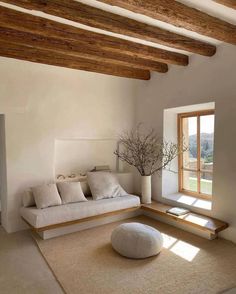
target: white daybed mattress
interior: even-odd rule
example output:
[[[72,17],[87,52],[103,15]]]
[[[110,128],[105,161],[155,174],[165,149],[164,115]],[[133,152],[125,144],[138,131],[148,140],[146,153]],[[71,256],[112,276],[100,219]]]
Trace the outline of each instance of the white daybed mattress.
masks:
[[[35,207],[21,207],[20,212],[21,216],[31,225],[35,228],[39,228],[56,224],[75,220],[106,213],[114,211],[128,208],[137,207],[140,205],[140,199],[138,196],[130,195],[125,196],[99,200],[92,200],[92,198],[86,198],[89,200],[86,202],[79,202],[56,206],[43,209],[38,209]]]

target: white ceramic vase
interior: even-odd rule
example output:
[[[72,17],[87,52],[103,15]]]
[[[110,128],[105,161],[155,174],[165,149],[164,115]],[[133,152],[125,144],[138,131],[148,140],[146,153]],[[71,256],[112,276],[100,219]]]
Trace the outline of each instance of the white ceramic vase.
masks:
[[[143,204],[147,204],[151,203],[151,176],[141,176],[141,201]]]

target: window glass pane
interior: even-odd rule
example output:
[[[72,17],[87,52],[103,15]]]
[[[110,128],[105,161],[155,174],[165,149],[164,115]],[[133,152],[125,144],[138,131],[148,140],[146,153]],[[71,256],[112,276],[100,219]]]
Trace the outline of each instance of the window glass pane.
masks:
[[[184,170],[183,173],[183,189],[194,192],[197,192],[197,174],[196,172],[188,171]]]
[[[192,169],[196,170],[197,168],[197,117],[190,117],[186,118],[182,118],[182,125],[183,137],[182,139],[184,144],[189,147],[189,150],[183,153],[183,167],[185,168]]]
[[[205,194],[212,195],[212,173],[202,172],[204,173],[201,173],[200,190],[201,193]]]
[[[214,140],[214,115],[205,115],[200,117],[200,132],[201,152],[201,160],[200,167],[201,165],[201,170],[213,171],[213,160]]]

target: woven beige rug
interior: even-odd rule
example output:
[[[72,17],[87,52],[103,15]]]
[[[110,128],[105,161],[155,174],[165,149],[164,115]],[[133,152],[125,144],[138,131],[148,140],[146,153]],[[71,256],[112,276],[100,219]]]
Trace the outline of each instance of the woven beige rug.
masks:
[[[236,294],[236,288],[232,288],[227,290],[223,292],[221,293],[223,294]]]
[[[230,242],[220,239],[209,241],[199,237],[143,216],[137,218],[110,224],[60,237],[48,240],[42,240],[36,237],[36,241],[40,250],[54,274],[66,293],[71,294],[103,294],[110,293],[114,294],[118,293],[137,294],[145,293],[149,294],[212,294],[221,293],[226,290],[236,286],[236,245]],[[113,229],[120,223],[136,221],[150,225],[158,229],[163,233],[164,239],[164,247],[161,253],[157,256],[142,260],[133,260],[122,257],[113,251],[110,242],[110,236]]]

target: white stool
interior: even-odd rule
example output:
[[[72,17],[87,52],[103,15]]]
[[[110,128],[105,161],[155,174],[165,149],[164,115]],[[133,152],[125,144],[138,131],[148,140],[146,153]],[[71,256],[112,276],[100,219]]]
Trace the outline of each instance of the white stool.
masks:
[[[120,225],[112,231],[111,240],[112,246],[117,252],[123,256],[136,259],[140,259],[145,258],[156,255],[160,252],[163,246],[163,237],[159,231],[150,226],[139,223],[126,223]]]

